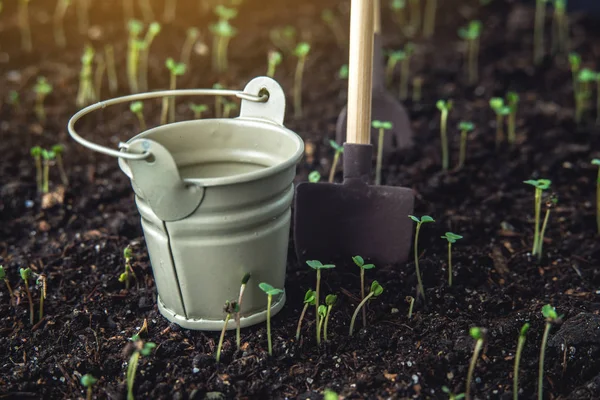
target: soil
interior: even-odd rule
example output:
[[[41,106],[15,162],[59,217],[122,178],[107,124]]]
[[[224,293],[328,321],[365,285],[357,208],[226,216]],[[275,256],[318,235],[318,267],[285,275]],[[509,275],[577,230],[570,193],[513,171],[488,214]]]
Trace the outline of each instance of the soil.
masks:
[[[125,375],[131,346],[128,341],[147,319],[148,332],[143,339],[158,344],[152,355],[141,359],[134,388],[137,399],[270,398],[318,399],[327,387],[347,398],[447,398],[441,389],[445,384],[455,393],[463,393],[474,344],[467,331],[475,325],[487,329],[486,345],[475,370],[472,394],[475,398],[512,398],[512,368],[519,329],[526,322],[531,323],[521,365],[521,398],[533,398],[537,391],[537,367],[544,322],[540,308],[548,302],[556,307],[564,322],[552,327],[545,365],[545,398],[600,399],[600,250],[595,221],[595,188],[597,169],[589,161],[599,156],[600,134],[591,111],[581,126],[574,124],[571,75],[565,56],[547,57],[539,67],[532,66],[532,9],[514,2],[498,0],[483,8],[476,2],[442,2],[435,36],[430,40],[413,39],[418,44],[411,75],[424,77],[423,101],[406,103],[416,136],[415,148],[393,156],[385,165],[384,183],[411,187],[417,196],[416,215],[431,214],[437,222],[422,226],[419,249],[427,301],[417,301],[412,319],[408,319],[406,296],[415,296],[416,280],[414,264],[380,266],[367,272],[368,282],[376,278],[386,290],[368,306],[368,325],[359,329],[351,339],[347,335],[350,318],[359,299],[358,271],[351,261],[324,274],[323,292],[339,294],[330,324],[330,340],[319,348],[315,342],[312,309],[299,342],[293,338],[305,291],[314,286],[314,272],[297,262],[290,242],[286,307],[273,320],[274,356],[268,357],[265,325],[244,329],[242,350],[236,351],[232,334],[227,334],[221,364],[213,360],[219,333],[188,331],[168,322],[157,312],[155,287],[130,184],[113,159],[84,150],[68,138],[65,125],[75,110],[80,55],[86,41],[98,49],[105,43],[114,44],[119,66],[120,94],[127,94],[124,67],[126,40],[121,7],[110,1],[92,4],[90,38],[78,33],[74,7],[67,14],[67,49],[54,45],[51,20],[53,6],[33,1],[30,6],[34,53],[21,51],[15,5],[7,1],[0,17],[0,168],[0,260],[19,299],[12,307],[3,283],[0,287],[0,399],[83,398],[79,377],[87,372],[100,379],[94,388],[94,398],[125,399]],[[315,147],[314,161],[305,161],[298,167],[298,182],[315,168],[326,176],[332,156],[327,141],[334,136],[335,120],[345,101],[346,82],[337,78],[337,71],[347,58],[319,18],[322,8],[336,2],[257,2],[246,0],[234,25],[243,33],[231,41],[229,73],[219,78],[210,71],[210,57],[194,54],[191,70],[179,80],[180,87],[210,87],[218,80],[227,87],[241,87],[252,77],[264,74],[269,28],[293,23],[312,45],[305,76],[305,118],[295,120],[289,108],[286,125]],[[151,89],[168,86],[164,58],[177,57],[188,26],[201,26],[205,41],[210,42],[207,24],[212,17],[190,2],[177,8],[177,23],[165,24],[152,49],[150,61]],[[36,194],[35,169],[28,150],[31,145],[49,146],[64,143],[69,185],[53,206]],[[457,122],[471,119],[477,127],[469,140],[466,166],[444,174],[440,166],[439,114],[434,104],[439,98],[454,99],[449,125],[454,166],[458,147]],[[113,147],[136,133],[136,117],[118,107],[89,118],[79,127],[86,137]],[[550,215],[541,263],[530,255],[533,233],[533,188],[523,183],[526,179],[549,178],[560,202]],[[520,93],[517,145],[494,148],[495,118],[488,105],[489,97],[504,95],[508,89]],[[466,83],[457,28],[476,18],[483,22],[479,84],[473,88]],[[580,53],[585,64],[594,69],[600,50],[598,25],[582,16],[571,16],[571,48]],[[30,326],[27,298],[17,270],[26,266],[48,278],[44,320]],[[41,125],[33,113],[35,98],[32,88],[38,75],[45,75],[55,88],[47,100],[48,121]],[[131,243],[139,286],[126,290],[118,278],[123,266],[122,249]],[[447,287],[447,243],[439,237],[448,230],[465,236],[453,246],[454,286]],[[387,48],[398,49],[407,41],[385,11],[383,36]],[[275,77],[291,95],[295,58],[286,56]],[[7,100],[10,89],[20,92],[20,107],[11,106]],[[60,195],[59,176],[53,168],[51,191]],[[349,2],[343,1],[338,10],[347,21]],[[192,117],[183,103],[178,110],[179,119]],[[36,310],[40,292],[31,284]],[[158,109],[158,103],[146,109],[148,116]]]

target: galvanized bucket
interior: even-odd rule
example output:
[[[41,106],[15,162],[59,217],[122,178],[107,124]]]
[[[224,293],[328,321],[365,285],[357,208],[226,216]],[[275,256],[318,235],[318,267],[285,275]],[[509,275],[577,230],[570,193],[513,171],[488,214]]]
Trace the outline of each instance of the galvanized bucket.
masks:
[[[185,328],[201,330],[221,330],[224,323],[223,306],[226,300],[237,300],[242,277],[248,272],[252,276],[244,294],[241,323],[243,328],[266,320],[267,297],[257,286],[263,281],[279,288],[284,288],[293,188],[296,166],[304,151],[303,142],[297,134],[283,127],[285,96],[280,86],[271,78],[259,77],[248,83],[243,92],[227,90],[184,90],[153,92],[116,98],[87,107],[73,116],[68,125],[69,134],[81,144],[93,150],[119,158],[119,165],[131,180],[158,291],[158,308],[163,316]],[[173,123],[150,129],[121,144],[119,151],[99,146],[80,137],[74,129],[75,123],[86,114],[110,105],[151,98],[183,95],[229,95],[241,98],[240,117],[233,119],[209,119]],[[274,302],[270,314],[277,313],[284,306],[285,294]],[[231,320],[228,329],[236,327]]]

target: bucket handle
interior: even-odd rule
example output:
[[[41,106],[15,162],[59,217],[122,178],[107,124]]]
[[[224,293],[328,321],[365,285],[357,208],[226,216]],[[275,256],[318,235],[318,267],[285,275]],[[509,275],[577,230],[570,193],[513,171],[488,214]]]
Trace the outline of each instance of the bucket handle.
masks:
[[[75,125],[82,117],[93,112],[113,105],[141,100],[177,96],[234,96],[251,103],[242,103],[240,117],[253,117],[270,120],[279,124],[283,122],[283,115],[285,108],[285,98],[280,87],[274,80],[264,77],[257,77],[247,84],[244,91],[234,90],[208,89],[197,89],[165,90],[129,95],[107,100],[93,104],[84,108],[72,116],[68,123],[68,131],[71,137],[80,144],[92,150],[103,154],[128,160],[146,160],[151,154],[148,150],[141,153],[132,153],[125,151],[112,149],[89,141],[80,136],[75,129]],[[266,103],[272,96],[271,88],[275,90],[272,107],[275,115],[246,115],[249,114],[257,114],[253,103]],[[121,142],[118,148],[126,150],[130,148],[128,144]],[[266,109],[258,114],[265,114]],[[251,93],[252,88],[257,94]],[[283,97],[283,104],[276,104],[281,102]],[[271,111],[266,114],[273,114]]]

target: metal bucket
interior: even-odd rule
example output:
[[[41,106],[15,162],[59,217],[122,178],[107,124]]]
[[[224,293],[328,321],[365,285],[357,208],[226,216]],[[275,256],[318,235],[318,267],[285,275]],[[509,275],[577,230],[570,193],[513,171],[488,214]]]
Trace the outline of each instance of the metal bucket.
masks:
[[[279,288],[284,287],[294,180],[296,165],[305,150],[300,136],[282,126],[285,109],[285,96],[280,86],[271,78],[259,77],[248,83],[243,92],[222,90],[188,90],[166,91],[127,96],[92,105],[76,114],[69,123],[69,131],[72,137],[84,146],[119,158],[119,166],[131,179],[158,292],[158,308],[163,316],[185,328],[203,330],[221,330],[224,323],[223,306],[226,300],[237,300],[242,277],[247,273],[251,274],[242,305],[241,327],[260,323],[266,319],[267,297],[257,286],[263,281]],[[75,122],[85,114],[114,104],[170,95],[234,95],[242,99],[239,118],[198,120],[174,123],[150,129],[121,144],[120,152],[99,146],[80,137],[74,129]],[[285,294],[272,304],[271,315],[276,313],[284,306]],[[234,328],[233,320],[227,328]]]

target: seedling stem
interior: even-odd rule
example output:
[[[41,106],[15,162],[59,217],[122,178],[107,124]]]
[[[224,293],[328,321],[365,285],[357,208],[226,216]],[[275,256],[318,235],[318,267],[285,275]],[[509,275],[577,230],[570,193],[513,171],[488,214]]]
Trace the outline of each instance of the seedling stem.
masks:
[[[45,275],[41,274],[43,275],[39,275],[36,281],[36,285],[39,287],[40,291],[40,298],[39,303],[40,307],[39,312],[39,321],[43,320],[44,314],[44,301],[46,297],[47,293],[47,281]]]
[[[519,101],[519,95],[514,92],[508,92],[506,96],[508,105],[510,111],[508,119],[508,140],[509,144],[513,145],[516,141],[516,119],[517,109]]]
[[[31,148],[30,153],[34,159],[36,171],[36,180],[38,193],[41,193],[43,190],[43,182],[42,159],[42,148],[39,146],[35,146]]]
[[[4,281],[8,291],[9,293],[9,297],[11,305],[12,304],[14,297],[14,292],[6,275],[5,269],[1,264],[0,267],[0,278]]]
[[[357,266],[359,266],[360,270],[361,292],[361,300],[365,299],[365,270],[367,270],[375,268],[374,264],[365,264],[364,259],[360,256],[354,256],[352,259]],[[367,309],[363,308],[362,315],[363,323],[363,327],[366,326],[366,310]]]
[[[435,221],[432,217],[425,215],[421,217],[421,219],[412,215],[409,215],[409,219],[410,218],[417,223],[415,236],[414,243],[414,250],[415,266],[418,283],[417,297],[422,296],[423,300],[425,300],[425,292],[421,277],[419,265],[418,248],[418,241],[420,229],[422,224]]]
[[[598,166],[598,172],[596,184],[596,214],[597,230],[599,235],[600,233],[600,159],[594,159],[590,162],[594,165]]]
[[[452,265],[452,244],[459,240],[463,238],[463,236],[455,234],[451,232],[447,232],[440,238],[446,239],[448,243],[448,283],[449,287],[452,287],[453,276]]]
[[[365,304],[372,298],[377,297],[383,293],[383,288],[376,280],[372,282],[370,291],[368,295],[361,301],[355,310],[352,317],[349,330],[349,336],[353,335],[354,326],[356,318],[358,313]]]
[[[440,128],[441,141],[442,151],[442,166],[444,171],[447,171],[449,167],[449,154],[448,149],[447,128],[447,124],[449,112],[452,108],[453,104],[452,100],[445,101],[443,100],[439,100],[436,104],[437,108],[441,111]]]
[[[243,297],[247,284],[247,283],[251,277],[251,273],[246,273],[241,280],[241,284],[237,303],[238,309],[235,316],[236,320],[236,345],[239,350],[241,343],[241,334],[240,332],[241,328],[240,324],[241,318],[241,309]]]
[[[409,303],[409,309],[407,317],[410,319],[412,318],[415,300],[416,299],[412,296],[408,296],[404,299]]]
[[[57,144],[52,147],[51,151],[54,153],[62,184],[66,186],[69,182],[68,177],[65,170],[63,160],[64,146],[60,144]]]
[[[172,58],[168,58],[165,64],[167,68],[170,72],[170,90],[176,90],[176,81],[178,76],[185,74],[186,70],[186,65],[182,63],[176,63]],[[162,107],[163,105],[161,116],[161,124],[166,124],[167,120],[167,109],[169,118],[168,122],[171,123],[175,122],[175,98],[172,96],[167,98],[163,98]]]
[[[34,323],[34,305],[31,293],[29,289],[29,281],[32,277],[32,272],[30,268],[21,268],[20,271],[20,275],[22,279],[24,282],[24,288],[28,297],[30,313],[30,324],[33,325]]]
[[[43,161],[43,178],[42,193],[49,193],[49,172],[50,166],[55,158],[55,154],[51,149],[50,151],[43,149],[41,153]]]
[[[471,337],[476,340],[475,346],[469,367],[468,372],[466,388],[465,395],[466,400],[470,400],[470,394],[473,375],[476,364],[480,353],[483,348],[484,343],[485,339],[485,330],[481,328],[476,327],[472,327],[469,332]]]
[[[226,301],[224,308],[226,315],[225,321],[221,332],[218,344],[216,355],[216,362],[218,363],[220,362],[221,352],[225,334],[232,314],[234,313],[238,314],[240,309],[237,302],[233,301],[234,302]],[[239,344],[238,347],[239,349]]]
[[[96,96],[94,89],[92,78],[93,75],[92,70],[93,70],[92,63],[94,59],[94,49],[90,46],[87,45],[81,58],[82,67],[81,67],[79,79],[79,87],[76,102],[76,106],[81,107],[90,104],[96,101]]]
[[[143,112],[143,102],[139,101],[135,101],[130,104],[130,111],[137,117],[140,127],[140,131],[144,131],[147,129],[145,120]]]
[[[83,387],[86,388],[86,400],[92,400],[93,394],[93,386],[97,383],[97,379],[91,375],[90,374],[86,374],[81,377],[80,382]]]
[[[328,324],[328,323],[331,313],[332,308],[335,304],[337,300],[337,296],[332,294],[326,296],[326,304],[327,306],[325,318],[323,333],[323,337],[324,341],[327,341]]]
[[[526,334],[530,327],[530,323],[525,323],[522,327],[519,334],[518,342],[515,357],[514,367],[513,374],[513,400],[518,400],[519,386],[519,369],[522,353],[526,340]]]
[[[200,119],[202,114],[208,110],[208,106],[207,106],[203,104],[197,104],[191,103],[190,102],[189,107],[192,111],[194,114],[194,118],[196,119]]]
[[[542,314],[546,321],[545,327],[542,339],[539,361],[538,378],[538,400],[543,400],[543,380],[544,372],[545,352],[548,339],[549,333],[553,324],[557,323],[563,318],[558,316],[554,307],[549,304],[547,304],[542,307]]]
[[[540,64],[544,56],[544,30],[545,20],[546,4],[548,0],[536,0],[535,20],[534,35],[534,62],[536,65]]]
[[[133,393],[135,378],[140,357],[143,356],[149,356],[154,348],[156,347],[156,343],[148,342],[145,343],[141,340],[140,340],[138,335],[136,335],[130,340],[134,340],[135,349],[131,356],[129,360],[128,365],[126,376],[127,392],[127,400],[134,400],[134,395]]]
[[[306,59],[311,47],[308,43],[304,42],[300,42],[297,46],[294,52],[298,59],[295,72],[294,81],[294,112],[296,118],[302,118],[302,85],[303,75]]]
[[[41,123],[46,123],[46,114],[44,104],[45,98],[51,93],[53,88],[51,84],[47,80],[44,76],[40,76],[37,80],[34,90],[36,94],[36,99],[35,112],[37,117]]]
[[[143,41],[138,43],[139,51],[139,66],[140,70],[139,83],[140,90],[145,91],[148,89],[148,60],[149,56],[150,48],[154,40],[161,30],[161,25],[157,22],[152,22],[149,26]]]
[[[329,28],[333,34],[336,42],[339,48],[346,48],[347,44],[346,35],[344,30],[341,25],[340,21],[331,9],[324,9],[321,14],[321,18]]]
[[[187,30],[186,35],[186,39],[182,47],[180,62],[187,65],[190,65],[192,49],[197,41],[200,34],[199,29],[192,27]]]
[[[470,122],[463,121],[459,123],[460,136],[460,140],[459,161],[456,169],[459,170],[464,166],[466,158],[466,152],[468,136],[468,133],[474,130],[474,124]]]
[[[504,126],[503,124],[505,116],[509,115],[511,111],[510,107],[505,106],[503,98],[491,98],[490,101],[490,106],[496,114],[496,134],[495,139],[496,149],[500,146],[504,138]]]
[[[376,166],[376,174],[375,185],[381,185],[381,178],[383,154],[384,135],[386,130],[391,130],[393,127],[392,123],[388,121],[383,121],[374,120],[372,123],[372,127],[379,130],[378,141],[377,157]]]
[[[323,265],[320,261],[316,260],[310,260],[306,262],[308,266],[316,271],[316,280],[315,301],[316,323],[317,331],[316,335],[317,339],[317,344],[320,345],[321,341],[321,332],[319,328],[319,319],[320,321],[319,312],[319,299],[320,293],[321,271],[323,269],[330,269],[335,268],[335,265],[329,264]]]
[[[425,13],[424,25],[423,29],[424,37],[429,38],[434,34],[435,28],[435,24],[437,9],[437,0],[427,0],[426,4]]]
[[[333,140],[329,141],[331,147],[334,149],[334,155],[329,175],[328,183],[334,183],[335,174],[339,160],[340,157],[343,152],[343,147]]]
[[[58,47],[63,48],[66,46],[66,41],[63,23],[66,11],[71,3],[71,0],[59,0],[57,3],[54,14],[53,19],[54,35],[55,41]]]
[[[546,179],[539,179],[537,180],[532,180],[524,181],[524,183],[531,185],[535,187],[535,197],[534,201],[535,211],[535,224],[534,241],[532,251],[532,256],[536,256],[541,257],[541,250],[540,225],[541,209],[542,201],[542,197],[543,191],[548,189],[551,185],[551,181]]]
[[[274,296],[283,294],[284,292],[283,290],[275,288],[267,283],[263,282],[259,284],[260,289],[264,291],[268,295],[267,314],[267,325],[268,347],[268,352],[272,357],[272,348],[271,327],[271,315],[272,297]]]
[[[300,337],[301,332],[301,328],[304,317],[309,306],[314,305],[315,305],[315,292],[310,289],[306,292],[304,299],[304,306],[299,319],[297,327],[296,336],[296,340],[298,341]]]
[[[276,67],[282,62],[282,55],[280,52],[276,51],[269,51],[268,56],[268,65],[267,76],[273,78],[275,74]]]
[[[114,54],[114,49],[112,45],[108,44],[104,46],[105,57],[107,69],[107,73],[110,93],[113,94],[117,92],[118,88],[118,80],[117,76],[116,69]]]

